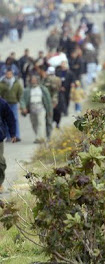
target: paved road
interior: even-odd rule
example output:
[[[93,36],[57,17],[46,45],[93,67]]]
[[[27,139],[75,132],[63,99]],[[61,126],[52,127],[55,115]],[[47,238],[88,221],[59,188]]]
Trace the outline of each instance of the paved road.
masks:
[[[33,155],[35,151],[36,147],[33,143],[34,139],[34,134],[29,121],[29,117],[24,118],[20,116],[20,125],[22,142],[20,143],[15,144],[7,143],[5,145],[5,156],[7,161],[7,165],[6,176],[7,180],[5,180],[4,186],[7,193],[9,193],[10,184],[13,185],[15,181],[17,181],[21,182],[21,171],[17,163],[16,164],[16,159],[23,162],[27,161],[31,161],[30,160]],[[7,39],[4,40],[3,43],[0,43],[0,50],[2,59],[6,58],[10,52],[15,51],[18,57],[22,55],[25,48],[29,48],[30,50],[30,55],[35,57],[37,54],[39,50],[44,50],[45,48],[45,41],[48,34],[48,31],[44,30],[43,31],[37,30],[39,31],[30,32],[26,32],[24,35],[23,40],[17,43],[12,43]],[[70,125],[73,121],[74,117],[73,119],[74,112],[72,104],[70,108],[70,113],[68,117],[62,119],[61,126],[66,126]],[[103,19],[103,15],[97,15],[97,18],[94,19],[100,21],[100,26],[101,24]]]

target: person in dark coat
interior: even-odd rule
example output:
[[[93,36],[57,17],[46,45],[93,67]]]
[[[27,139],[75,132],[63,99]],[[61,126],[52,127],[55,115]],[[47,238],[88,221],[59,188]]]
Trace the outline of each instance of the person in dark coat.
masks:
[[[48,37],[46,41],[46,46],[50,52],[57,50],[58,46],[59,48],[59,43],[60,37],[59,33],[56,28],[55,29],[51,31],[49,36]]]
[[[69,59],[69,64],[71,71],[75,74],[76,80],[80,80],[81,79],[81,75],[83,72],[84,63],[83,60],[82,56],[78,55],[78,50],[77,49],[75,50],[71,53],[71,55]]]
[[[15,52],[11,52],[9,57],[11,58],[13,64],[16,65],[16,66],[19,70],[19,63],[17,59],[16,58],[16,53]]]
[[[60,40],[59,48],[60,47],[66,54],[68,58],[69,54],[71,54],[72,51],[74,47],[74,43],[70,38],[68,34],[68,32],[64,32]]]
[[[16,140],[15,136],[16,134],[16,124],[15,119],[13,113],[10,108],[6,101],[1,98],[0,99],[0,191],[1,193],[3,189],[2,187],[3,181],[4,183],[5,174],[6,164],[3,154],[4,150],[4,146],[3,142],[6,136],[6,125],[8,126],[11,138],[12,143],[14,143]]]
[[[21,73],[24,84],[24,87],[26,87],[27,72],[27,67],[29,67],[30,61],[31,59],[29,55],[29,49],[25,49],[24,55],[20,58],[19,63]]]
[[[63,106],[64,109],[61,109],[64,111],[62,111],[66,116],[67,114],[67,112],[69,104],[69,97],[70,93],[71,85],[75,80],[75,76],[73,72],[69,69],[67,62],[62,62],[61,66],[56,70],[56,75],[61,78],[62,82],[61,92],[62,96],[61,96],[65,102],[63,101],[64,102],[62,106]]]
[[[19,40],[21,40],[23,36],[24,25],[24,21],[23,17],[20,16],[20,18],[19,16],[16,22],[16,26],[18,31]]]
[[[53,117],[53,121],[57,122],[56,123],[56,127],[59,128],[59,126],[61,118],[63,112],[65,116],[68,114],[68,110],[70,95],[71,84],[74,82],[75,78],[74,74],[70,71],[68,66],[67,62],[62,62],[61,66],[56,69],[56,74],[59,78],[60,77],[62,83],[61,88],[59,94],[58,100],[58,104],[54,109]]]

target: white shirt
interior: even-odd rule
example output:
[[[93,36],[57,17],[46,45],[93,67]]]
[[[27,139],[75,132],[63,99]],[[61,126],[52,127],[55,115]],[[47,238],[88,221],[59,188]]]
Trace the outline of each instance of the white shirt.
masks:
[[[36,87],[31,89],[31,95],[30,102],[33,103],[37,104],[38,103],[42,103],[42,98],[43,94],[42,96],[42,91],[40,87],[38,86]]]
[[[55,56],[54,56],[48,60],[48,62],[50,65],[51,66],[55,67],[60,66],[63,61],[68,62],[67,57],[65,53],[61,52],[61,53]]]
[[[44,107],[42,99],[43,99],[43,96],[42,91],[40,87],[41,86],[37,86],[37,87],[31,89],[30,102],[30,111],[34,113],[38,112],[43,111]]]

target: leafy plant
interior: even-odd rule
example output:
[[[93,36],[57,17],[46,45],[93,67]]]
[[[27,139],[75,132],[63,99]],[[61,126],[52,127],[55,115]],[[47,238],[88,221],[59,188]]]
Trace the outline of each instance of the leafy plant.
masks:
[[[87,139],[91,139],[90,140],[94,139],[97,140],[95,139],[103,140],[105,133],[105,111],[103,107],[102,109],[94,110],[94,109],[89,111],[89,110],[87,111],[83,117],[77,117],[77,119],[74,123],[75,127],[79,129],[81,132],[81,127],[82,129],[82,130],[85,134],[86,136],[87,134]]]
[[[8,204],[3,205],[3,210],[0,216],[0,220],[7,229],[7,230],[11,228],[13,225],[17,223],[19,218],[18,215],[18,209],[17,209],[15,204],[12,202],[10,203],[6,203]]]
[[[31,234],[21,228],[17,223],[18,220],[16,211],[13,205],[8,208],[3,207],[3,211],[1,219],[5,227],[10,228],[14,223],[22,234],[33,243],[41,246],[48,257],[54,262],[58,262],[58,261],[71,264],[105,264],[105,109],[100,109],[96,110],[88,110],[83,117],[78,117],[74,124],[83,134],[78,142],[75,142],[75,137],[73,134],[73,138],[69,137],[69,148],[67,158],[67,165],[54,168],[43,175],[31,173],[27,173],[26,177],[29,182],[32,194],[35,199],[32,212],[33,216],[31,223]],[[57,145],[63,150],[63,156],[66,147],[63,135],[58,141]],[[37,239],[30,239],[30,235],[39,238],[37,243]],[[2,217],[9,214],[12,215],[12,218]],[[55,143],[54,147],[56,147],[56,139]]]

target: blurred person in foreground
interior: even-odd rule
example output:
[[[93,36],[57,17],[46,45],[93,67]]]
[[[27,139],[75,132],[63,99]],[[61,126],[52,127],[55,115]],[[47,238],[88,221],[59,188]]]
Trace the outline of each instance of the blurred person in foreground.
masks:
[[[36,144],[40,144],[46,141],[46,136],[49,138],[51,134],[52,126],[52,104],[50,94],[47,88],[40,84],[40,80],[38,75],[35,75],[31,77],[30,83],[30,87],[26,88],[22,97],[21,100],[20,107],[21,105],[21,112],[23,116],[27,115],[27,113],[30,113],[30,117],[33,129],[35,133],[35,139],[34,143]]]
[[[16,126],[15,119],[13,113],[10,108],[6,101],[1,98],[0,99],[0,194],[3,190],[3,189],[2,185],[4,181],[5,175],[6,163],[5,159],[3,155],[4,151],[4,146],[3,142],[6,137],[6,125],[8,126],[9,130],[9,131],[11,138],[12,143],[16,142],[16,136],[15,138],[16,132]]]
[[[20,84],[16,79],[11,69],[12,68],[8,69],[5,75],[3,80],[0,83],[0,96],[8,102],[9,106],[13,113],[16,121],[16,142],[17,142],[21,141],[20,136],[19,122],[18,111],[18,104],[20,101],[21,95],[22,97],[22,92],[23,92],[22,88]],[[7,130],[7,140],[9,143],[10,139],[10,135],[8,129]]]

